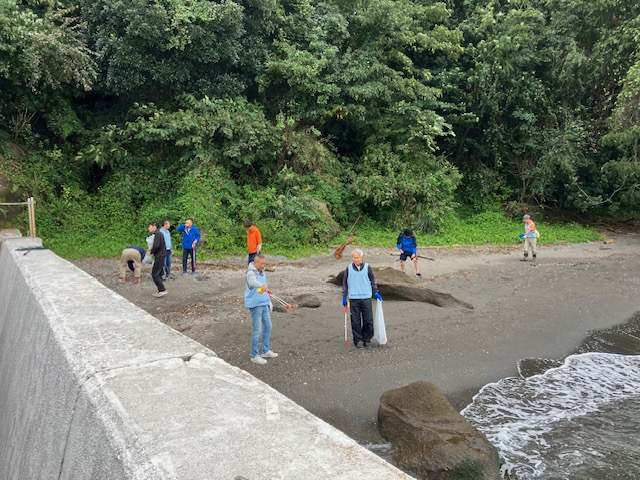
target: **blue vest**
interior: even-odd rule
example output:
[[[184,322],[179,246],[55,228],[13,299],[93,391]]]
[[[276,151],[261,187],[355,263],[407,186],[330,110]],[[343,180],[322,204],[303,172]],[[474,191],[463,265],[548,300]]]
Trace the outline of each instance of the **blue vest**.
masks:
[[[529,228],[529,225],[525,224],[524,227],[525,238],[534,238],[536,237],[535,232],[535,228],[532,232],[528,233],[527,232]]]
[[[367,263],[364,264],[363,268],[359,271],[354,268],[353,263],[349,264],[349,272],[347,280],[348,292],[349,299],[357,299],[372,298],[372,291],[371,282],[369,278],[369,267]]]
[[[269,305],[270,301],[268,293],[258,293],[257,288],[252,288],[246,283],[245,294],[245,308],[253,308],[259,306]],[[266,273],[264,270],[261,274],[257,269],[255,272],[256,277],[263,285],[267,285]]]

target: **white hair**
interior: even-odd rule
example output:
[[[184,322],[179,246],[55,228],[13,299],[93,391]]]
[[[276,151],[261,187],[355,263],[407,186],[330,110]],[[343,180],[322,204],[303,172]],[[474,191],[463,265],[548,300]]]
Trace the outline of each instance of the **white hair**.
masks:
[[[360,254],[359,255],[359,256],[364,257],[364,253],[363,250],[359,248],[355,248],[352,252],[352,257],[354,253]]]

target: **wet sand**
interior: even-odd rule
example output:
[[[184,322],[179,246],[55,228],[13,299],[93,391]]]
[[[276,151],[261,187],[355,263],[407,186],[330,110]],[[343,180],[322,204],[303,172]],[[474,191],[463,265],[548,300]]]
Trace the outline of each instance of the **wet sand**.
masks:
[[[377,427],[377,411],[381,393],[419,379],[435,383],[458,409],[464,408],[483,385],[518,373],[518,360],[529,357],[561,359],[581,348],[590,331],[625,323],[640,307],[637,293],[640,282],[640,234],[611,234],[612,243],[573,244],[550,246],[540,245],[537,266],[522,262],[520,247],[420,249],[420,253],[435,260],[421,260],[422,279],[416,282],[469,303],[475,308],[444,308],[417,302],[387,301],[383,303],[389,343],[362,351],[344,343],[344,318],[339,287],[326,281],[346,267],[351,248],[339,262],[332,254],[296,261],[266,255],[274,271],[267,274],[271,291],[288,300],[301,293],[311,293],[322,301],[319,309],[299,308],[286,312],[274,312],[271,348],[281,355],[262,367],[250,362],[251,317],[243,305],[245,258],[233,258],[201,266],[196,277],[180,276],[180,266],[175,265],[176,278],[167,282],[168,295],[158,300],[150,295],[155,289],[147,271],[139,285],[117,283],[117,260],[85,259],[74,263],[163,322],[208,347],[227,362],[246,370],[365,445],[382,443]],[[375,267],[400,267],[395,249],[365,250],[365,260]],[[413,265],[407,265],[407,272],[413,277]]]

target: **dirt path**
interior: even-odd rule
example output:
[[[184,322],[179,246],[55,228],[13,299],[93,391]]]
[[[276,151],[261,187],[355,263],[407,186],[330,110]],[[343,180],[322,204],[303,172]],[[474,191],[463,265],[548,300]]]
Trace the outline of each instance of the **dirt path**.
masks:
[[[252,373],[320,417],[364,444],[381,442],[376,425],[379,396],[385,391],[420,379],[433,382],[445,392],[456,407],[463,408],[484,384],[517,374],[517,360],[526,357],[561,358],[570,353],[591,330],[624,322],[640,307],[636,294],[640,285],[640,235],[618,233],[611,244],[600,243],[541,246],[537,267],[520,261],[519,247],[494,249],[421,249],[421,253],[434,261],[421,260],[422,280],[429,288],[454,295],[475,308],[442,308],[429,304],[410,302],[383,302],[389,344],[362,351],[343,344],[343,313],[339,287],[326,282],[347,265],[351,245],[340,262],[329,255],[292,262],[282,258],[267,257],[274,271],[267,275],[272,292],[286,298],[309,292],[321,299],[321,307],[273,313],[272,349],[281,355],[263,367],[249,363],[251,322],[243,303],[245,259],[232,259],[201,267],[197,276],[179,276],[179,265],[174,266],[178,277],[167,282],[168,295],[158,300],[150,295],[155,289],[147,270],[141,284],[117,284],[117,260],[85,259],[74,263],[118,293],[168,325],[212,349],[224,360]],[[365,250],[365,260],[373,266],[400,268],[394,249]]]

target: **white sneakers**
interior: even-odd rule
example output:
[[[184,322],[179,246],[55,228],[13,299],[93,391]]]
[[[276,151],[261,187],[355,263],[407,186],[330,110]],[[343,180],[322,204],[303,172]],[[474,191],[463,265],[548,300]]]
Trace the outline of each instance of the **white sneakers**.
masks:
[[[268,361],[258,355],[255,355],[257,356],[251,358],[251,362],[261,365],[268,363],[266,362]]]
[[[251,362],[261,365],[263,365],[267,363],[266,357],[267,358],[274,358],[278,357],[278,354],[270,350],[269,351],[251,358]]]
[[[166,290],[162,291],[160,291],[152,294],[153,296],[157,298],[162,297],[168,294],[168,291]]]

